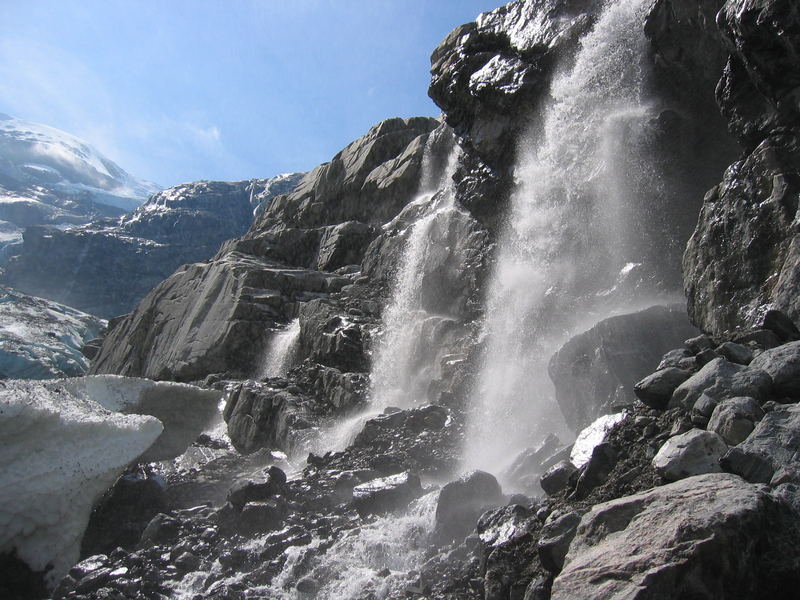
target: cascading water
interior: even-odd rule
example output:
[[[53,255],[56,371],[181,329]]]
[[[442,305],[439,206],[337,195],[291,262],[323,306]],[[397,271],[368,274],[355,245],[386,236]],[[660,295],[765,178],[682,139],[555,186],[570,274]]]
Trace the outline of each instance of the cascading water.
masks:
[[[270,377],[280,377],[285,375],[292,362],[294,353],[300,336],[300,325],[299,318],[296,318],[284,329],[275,333],[268,343],[258,374],[259,379]]]
[[[563,430],[547,371],[547,361],[571,333],[625,307],[610,292],[636,261],[635,222],[637,190],[658,185],[658,176],[646,157],[639,156],[650,112],[643,99],[646,47],[642,24],[650,3],[646,0],[616,0],[606,6],[592,30],[583,38],[572,65],[554,79],[551,89],[552,100],[542,113],[541,128],[528,136],[528,145],[520,147],[516,173],[517,183],[506,225],[496,252],[496,264],[491,279],[483,328],[484,358],[475,386],[465,451],[465,464],[471,468],[482,468],[498,474],[517,452],[543,438],[545,432]]]

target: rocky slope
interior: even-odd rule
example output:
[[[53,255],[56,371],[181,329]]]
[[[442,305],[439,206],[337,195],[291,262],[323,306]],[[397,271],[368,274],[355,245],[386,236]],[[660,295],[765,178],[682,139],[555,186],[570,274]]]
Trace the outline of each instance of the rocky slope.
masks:
[[[8,262],[2,279],[5,283],[24,292],[55,300],[94,314],[109,318],[129,312],[147,293],[180,265],[206,259],[214,255],[224,241],[244,233],[253,221],[253,214],[277,195],[291,191],[302,174],[286,174],[272,178],[234,182],[197,182],[179,185],[157,193],[134,211],[115,220],[105,219],[65,230],[49,227],[28,227],[19,253]]]
[[[225,243],[213,260],[183,267],[154,289],[129,316],[112,323],[92,371],[187,381],[226,391],[227,436],[209,431],[194,443],[192,470],[162,464],[117,483],[96,509],[81,562],[57,586],[55,598],[159,597],[226,598],[454,598],[519,599],[631,597],[792,598],[798,583],[798,386],[800,330],[790,301],[772,308],[793,289],[792,237],[795,81],[780,70],[797,57],[798,12],[788,0],[573,2],[554,0],[517,0],[457,29],[433,52],[431,96],[443,107],[446,124],[430,119],[386,120],[305,177],[292,193],[275,198],[244,235]],[[502,216],[526,190],[527,164],[511,157],[548,133],[543,123],[557,100],[564,73],[590,76],[588,90],[614,83],[590,78],[604,68],[573,71],[589,45],[601,52],[629,51],[628,26],[640,37],[645,101],[626,111],[641,136],[613,138],[630,181],[619,213],[629,217],[633,236],[605,241],[592,202],[604,206],[591,185],[562,188],[577,193],[556,198],[567,207],[547,259],[574,258],[567,276],[546,288],[543,302],[507,331],[555,333],[565,328],[578,332],[549,361],[564,420],[580,435],[570,444],[553,435],[534,437],[488,472],[465,470],[465,449],[475,441],[475,420],[495,424],[492,436],[505,439],[522,413],[495,420],[499,405],[477,413],[475,394],[488,348],[482,322],[493,309],[486,298],[508,237]],[[682,267],[693,327],[676,306],[636,310],[679,286],[678,259],[695,224]],[[277,346],[287,352],[280,376],[264,371],[264,358]],[[532,371],[525,392],[533,405],[546,392]],[[737,152],[738,139],[747,156],[722,174]],[[525,302],[535,282],[510,301]]]
[[[155,184],[134,178],[109,159],[78,138],[58,129],[0,114],[0,217],[3,234],[0,238],[2,246],[19,241],[24,228],[33,225],[48,224],[62,227],[85,223],[100,217],[115,217],[135,208],[160,188]]]

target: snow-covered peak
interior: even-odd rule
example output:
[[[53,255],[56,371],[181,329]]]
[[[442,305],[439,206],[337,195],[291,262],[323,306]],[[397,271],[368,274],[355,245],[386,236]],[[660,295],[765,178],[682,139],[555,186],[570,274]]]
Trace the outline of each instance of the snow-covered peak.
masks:
[[[128,210],[134,209],[151,195],[161,188],[156,184],[133,177],[83,140],[56,128],[0,114],[0,185],[12,190],[35,186],[40,186],[67,196],[91,195],[98,202]]]

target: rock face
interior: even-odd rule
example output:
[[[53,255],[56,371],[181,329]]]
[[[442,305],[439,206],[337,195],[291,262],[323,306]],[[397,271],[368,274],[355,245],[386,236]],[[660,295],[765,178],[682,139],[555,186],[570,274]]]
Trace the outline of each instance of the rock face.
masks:
[[[431,131],[440,124],[434,119],[391,119],[376,126],[333,158],[305,176],[292,193],[274,198],[245,235],[227,242],[211,262],[186,266],[157,287],[142,301],[134,312],[109,331],[92,371],[187,381],[227,371],[245,375],[253,375],[273,331],[300,313],[300,362],[310,354],[315,362],[344,371],[364,369],[363,364],[348,362],[347,357],[361,354],[361,325],[339,316],[341,307],[327,298],[355,281],[359,267],[336,273],[317,269],[338,269],[346,261],[358,265],[377,231],[374,227],[392,218],[416,194],[426,142]],[[373,312],[379,307],[374,303],[359,306],[360,314]],[[317,299],[313,309],[305,309],[304,304]],[[351,349],[343,354],[342,344]]]
[[[67,133],[51,127],[0,114],[0,232],[0,248],[19,242],[25,227],[45,224],[63,226],[82,224],[101,217],[115,217],[135,208],[160,188],[155,184],[135,178],[83,141]],[[2,259],[7,258],[10,248],[2,248]]]
[[[797,7],[790,1],[730,0],[719,14],[719,23],[730,54],[725,71],[717,89],[717,98],[732,131],[747,150],[747,155],[728,169],[721,183],[709,192],[705,199],[699,221],[684,255],[684,282],[692,320],[704,331],[719,333],[756,325],[767,308],[776,307],[797,321],[800,316],[800,307],[797,300],[798,254],[794,223],[797,207],[800,148],[798,137],[800,114],[795,97],[800,81],[796,75],[800,66],[800,37],[796,32],[800,17]]]
[[[7,288],[0,288],[0,379],[45,379],[61,377],[72,377],[84,374],[89,369],[89,359],[81,351],[84,344],[98,337],[106,325],[105,321],[63,305],[26,295]]]
[[[677,306],[656,306],[640,312],[610,318],[602,321],[588,331],[569,340],[550,360],[549,373],[555,386],[557,399],[568,425],[576,432],[600,416],[618,411],[618,407],[634,402],[633,385],[654,369],[664,353],[698,332],[688,322],[682,307]]]
[[[12,258],[6,268],[4,279],[8,284],[26,292],[55,300],[107,318],[129,312],[148,292],[181,265],[207,259],[216,253],[222,243],[245,232],[252,222],[254,208],[270,202],[272,195],[289,192],[302,174],[293,174],[269,179],[234,182],[198,182],[179,185],[155,194],[139,208],[117,220],[104,219],[65,231],[48,227],[31,227],[26,230],[20,254]]]
[[[758,561],[758,544],[768,540],[767,515],[772,501],[768,494],[751,486],[737,477],[725,474],[712,474],[693,477],[640,494],[594,506],[582,519],[565,560],[563,569],[553,583],[551,599],[616,597],[645,598],[682,597],[713,598],[745,597],[759,594],[759,571],[753,567]]]

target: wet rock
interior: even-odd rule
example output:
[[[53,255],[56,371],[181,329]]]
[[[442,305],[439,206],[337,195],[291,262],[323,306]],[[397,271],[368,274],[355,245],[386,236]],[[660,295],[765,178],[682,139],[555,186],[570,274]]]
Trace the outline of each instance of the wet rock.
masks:
[[[582,515],[578,512],[570,512],[551,521],[546,522],[541,531],[537,547],[542,565],[553,574],[561,571],[569,546],[577,531]]]
[[[737,397],[723,400],[715,408],[708,424],[707,429],[718,434],[731,447],[744,441],[753,430],[757,421],[763,418],[764,412],[753,398],[747,397]]]
[[[751,364],[754,368],[759,368],[769,374],[774,384],[774,393],[779,396],[785,396],[793,398],[800,398],[800,341],[794,341],[763,352],[756,357]]]
[[[267,470],[267,474],[269,483],[278,488],[286,484],[287,480],[286,473],[281,469],[275,465],[271,465]]]
[[[702,394],[706,394],[716,399],[739,396],[750,396],[762,401],[767,399],[772,390],[772,380],[768,374],[753,363],[747,367],[730,362],[723,358],[718,358],[710,362],[676,389],[669,403],[670,408],[679,406],[690,409]]]
[[[758,569],[751,568],[759,558],[758,541],[767,541],[771,532],[765,527],[767,511],[771,505],[770,495],[729,474],[709,474],[689,478],[639,494],[596,505],[583,517],[565,560],[564,568],[553,583],[552,600],[613,597],[682,597],[713,598],[758,596],[760,583]]]
[[[592,490],[605,482],[617,462],[617,452],[613,445],[605,442],[597,445],[593,450],[591,457],[582,470],[578,479],[574,494],[578,498],[585,497]]]
[[[610,318],[599,323],[590,330],[571,339],[550,360],[548,371],[555,386],[557,399],[568,425],[576,432],[601,415],[619,411],[620,406],[633,404],[636,398],[633,393],[634,384],[653,371],[665,352],[679,345],[697,331],[689,323],[683,306],[655,306],[639,312]]]
[[[296,586],[296,590],[302,594],[315,594],[319,590],[320,586],[319,582],[315,579],[310,577],[305,577],[297,582]]]
[[[653,459],[652,463],[654,468],[659,475],[670,481],[674,481],[695,475],[722,472],[719,460],[727,451],[728,447],[720,436],[715,433],[697,429],[693,429],[683,434],[677,435],[667,440]]]
[[[666,408],[676,388],[689,378],[693,373],[688,370],[672,367],[668,367],[663,369],[659,370],[636,383],[634,387],[634,392],[639,399],[651,408],[662,409]]]
[[[441,490],[437,505],[434,538],[440,543],[444,543],[454,540],[460,540],[473,530],[478,517],[489,507],[500,502],[502,498],[502,492],[500,486],[494,476],[482,471],[473,471],[445,485]]]
[[[571,480],[579,470],[568,460],[562,460],[551,467],[542,475],[540,483],[543,490],[550,496],[554,496],[558,494],[568,486]]]
[[[744,442],[730,449],[720,462],[724,470],[736,474],[753,483],[769,483],[776,471],[780,468],[798,472],[800,467],[800,406],[792,405],[783,410],[768,412]]]
[[[279,501],[273,500],[268,501],[263,501],[249,502],[243,507],[238,519],[238,530],[243,533],[251,535],[261,533],[278,529],[282,526],[283,518],[286,514],[286,506]]]
[[[190,552],[184,552],[174,560],[174,565],[180,570],[185,572],[196,571],[200,565],[200,558]]]
[[[151,545],[168,543],[174,541],[180,533],[180,522],[176,519],[165,514],[161,513],[154,517],[148,524],[141,535],[140,545],[144,547]]]
[[[354,487],[353,492],[353,505],[362,516],[370,514],[380,514],[398,511],[405,509],[411,501],[422,495],[422,490],[419,476],[409,472],[405,472],[386,477],[372,480]]]
[[[276,492],[274,484],[270,481],[261,481],[245,480],[236,482],[230,489],[227,496],[227,501],[237,510],[241,511],[245,504],[249,502],[269,500]]]

